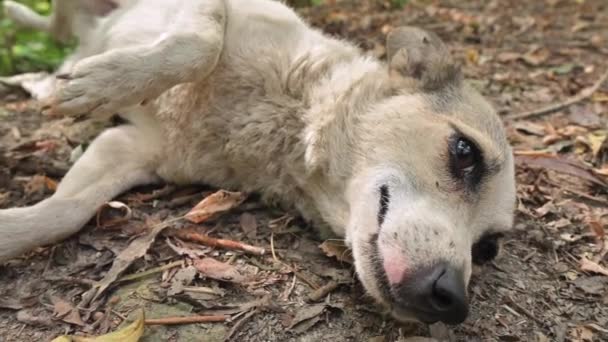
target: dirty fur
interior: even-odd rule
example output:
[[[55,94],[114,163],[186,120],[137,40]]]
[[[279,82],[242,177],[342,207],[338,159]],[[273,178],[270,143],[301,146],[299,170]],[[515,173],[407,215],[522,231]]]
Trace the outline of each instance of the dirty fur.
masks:
[[[357,274],[370,295],[390,308],[394,302],[385,276],[378,268],[404,279],[414,270],[443,260],[459,267],[467,284],[471,271],[471,246],[486,233],[510,230],[515,198],[513,158],[501,123],[490,104],[463,80],[441,39],[416,28],[397,29],[389,39],[389,61],[385,63],[365,54],[352,44],[326,36],[304,23],[294,12],[276,1],[214,0],[203,1],[136,0],[117,2],[118,7],[102,18],[87,6],[68,13],[71,33],[79,37],[81,45],[59,70],[60,77],[42,76],[43,92],[26,84],[52,114],[109,116],[117,111],[131,123],[104,131],[70,170],[53,196],[31,207],[0,210],[0,261],[14,257],[36,246],[52,243],[77,232],[103,203],[134,186],[160,181],[182,184],[202,183],[228,189],[260,193],[266,202],[297,210],[320,230],[343,236],[353,249]],[[448,172],[448,141],[457,131],[474,140],[492,166],[476,189],[468,190]],[[378,223],[379,188],[384,185],[390,189],[390,201],[381,228]],[[414,318],[406,312],[393,310],[400,320]],[[94,27],[79,28],[82,21],[95,21]],[[15,4],[6,0],[9,18]],[[56,11],[65,0],[54,1]],[[420,46],[428,38],[432,44]]]

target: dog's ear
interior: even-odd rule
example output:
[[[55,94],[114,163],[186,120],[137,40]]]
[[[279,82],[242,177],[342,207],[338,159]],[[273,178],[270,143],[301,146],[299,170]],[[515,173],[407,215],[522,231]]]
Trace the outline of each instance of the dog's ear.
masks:
[[[394,29],[387,37],[387,53],[391,83],[397,88],[410,88],[425,91],[435,91],[449,85],[457,84],[461,78],[460,68],[451,58],[448,48],[436,34],[414,27],[405,26]]]

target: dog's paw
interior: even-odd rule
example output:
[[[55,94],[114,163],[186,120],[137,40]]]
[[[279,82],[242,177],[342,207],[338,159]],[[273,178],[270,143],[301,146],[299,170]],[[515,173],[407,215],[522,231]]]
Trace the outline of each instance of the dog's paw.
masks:
[[[128,57],[105,54],[85,59],[77,63],[69,74],[57,75],[57,87],[55,93],[46,100],[44,106],[44,113],[51,115],[62,115],[77,116],[86,114],[95,115],[113,114],[123,108],[142,102],[145,86],[141,84],[142,74],[137,67],[138,63],[132,64]]]

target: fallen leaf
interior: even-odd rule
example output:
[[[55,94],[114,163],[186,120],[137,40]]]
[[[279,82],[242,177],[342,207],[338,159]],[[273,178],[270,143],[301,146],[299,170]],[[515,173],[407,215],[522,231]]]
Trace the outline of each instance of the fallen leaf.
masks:
[[[595,219],[589,219],[588,222],[589,226],[591,230],[595,235],[597,242],[601,242],[606,234],[601,222],[599,220]]]
[[[32,309],[24,309],[19,311],[18,310],[16,317],[18,321],[31,325],[47,326],[49,327],[57,325],[52,321],[52,317],[48,313],[44,312],[36,312]]]
[[[528,134],[539,136],[543,136],[547,135],[546,126],[535,123],[528,121],[519,121],[514,124],[514,128],[519,131],[524,132]]]
[[[243,213],[240,217],[240,224],[241,228],[247,237],[251,239],[255,239],[257,234],[257,224],[255,216],[251,214],[247,213]]]
[[[607,186],[606,182],[594,175],[590,168],[574,161],[566,159],[560,156],[540,152],[535,154],[528,151],[515,151],[515,159],[517,164],[522,164],[539,167],[574,176],[581,178],[602,186]]]
[[[548,49],[544,48],[540,48],[527,53],[525,55],[521,56],[521,59],[526,63],[532,66],[538,66],[544,63],[550,56],[550,52]]]
[[[108,334],[95,337],[69,336],[65,335],[55,338],[50,342],[138,342],[143,334],[144,328],[145,316],[143,310],[139,310],[138,315],[135,321],[129,325],[119,330]]]
[[[85,324],[81,319],[79,311],[69,302],[59,297],[55,296],[51,296],[51,301],[53,304],[53,310],[54,308],[53,317],[59,319],[67,323],[68,323],[80,326],[85,326]]]
[[[594,334],[592,330],[582,325],[573,328],[569,332],[570,341],[577,342],[590,342],[594,340]]]
[[[297,325],[309,320],[314,320],[315,324],[318,320],[318,316],[322,314],[325,310],[327,306],[326,304],[317,304],[313,305],[308,305],[304,306],[298,310],[295,316],[291,321],[287,329],[292,329]]]
[[[188,266],[177,271],[177,273],[173,277],[171,281],[171,285],[168,291],[167,290],[167,295],[172,296],[179,293],[183,292],[185,286],[190,285],[194,279],[197,273],[196,268],[192,266]]]
[[[234,265],[222,262],[210,257],[207,257],[194,261],[194,266],[203,276],[222,281],[242,284],[253,280],[253,274],[243,267],[238,267]]]
[[[241,204],[247,197],[244,193],[238,192],[231,192],[223,190],[219,190],[205,198],[200,202],[185,215],[186,220],[195,223],[200,223],[205,221],[217,214],[234,208]]]
[[[94,285],[90,290],[83,294],[83,298],[92,298],[90,302],[94,301],[101,296],[110,285],[130,266],[132,262],[141,257],[144,256],[158,234],[163,230],[169,226],[167,223],[161,222],[154,224],[149,224],[151,228],[148,234],[143,235],[135,239],[122,251],[116,257],[110,269],[103,278]]]
[[[345,245],[343,241],[337,240],[327,240],[322,243],[319,247],[328,257],[334,257],[340,261],[345,262],[349,264],[353,264],[354,262],[351,249]]]
[[[586,293],[594,295],[600,295],[604,293],[605,288],[608,283],[608,279],[603,276],[594,276],[590,277],[581,277],[573,281],[573,284],[577,287],[582,290]]]
[[[59,144],[54,140],[43,140],[35,142],[35,146],[37,150],[42,151],[46,153],[50,152],[58,148]]]
[[[0,297],[0,308],[3,309],[19,310],[24,308],[24,306],[18,298],[12,297]]]
[[[96,218],[96,222],[97,228],[109,228],[128,221],[132,216],[132,212],[131,208],[124,203],[117,201],[110,201],[101,206],[97,211]]]
[[[580,264],[581,270],[600,274],[607,276],[608,276],[608,269],[584,257],[582,258],[581,259]]]
[[[479,61],[480,57],[479,51],[471,48],[466,50],[466,54],[467,60],[468,62],[474,65],[477,65]]]
[[[31,196],[35,194],[43,194],[46,190],[53,191],[56,189],[57,183],[53,180],[43,175],[33,175],[30,179],[24,186],[24,191],[27,196]]]

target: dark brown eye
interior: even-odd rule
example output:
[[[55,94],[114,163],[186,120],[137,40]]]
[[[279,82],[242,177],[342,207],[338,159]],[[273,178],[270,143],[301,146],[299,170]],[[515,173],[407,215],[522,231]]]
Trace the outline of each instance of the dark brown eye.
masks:
[[[473,176],[480,173],[482,165],[482,158],[481,153],[477,146],[471,141],[464,137],[460,136],[452,139],[450,143],[450,167],[454,177],[460,179],[470,180],[475,183],[479,180],[470,178],[479,178]]]
[[[455,148],[455,157],[456,168],[468,172],[472,171],[472,170],[475,165],[476,161],[474,148],[470,142],[465,139],[461,138],[457,140]]]

